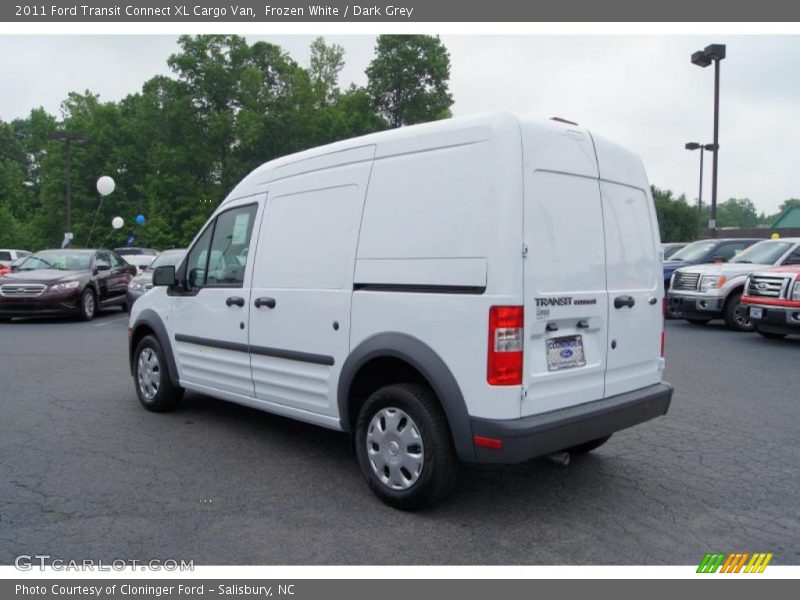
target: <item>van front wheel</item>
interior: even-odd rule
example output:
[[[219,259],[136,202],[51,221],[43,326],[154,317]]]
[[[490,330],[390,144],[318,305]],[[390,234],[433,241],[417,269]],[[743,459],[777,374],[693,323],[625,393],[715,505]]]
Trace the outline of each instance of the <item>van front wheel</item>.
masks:
[[[138,397],[142,405],[147,409],[154,412],[164,412],[173,410],[180,405],[183,395],[183,388],[175,386],[171,382],[164,353],[159,341],[153,335],[147,335],[139,342],[134,353],[134,378]]]
[[[373,492],[385,503],[402,510],[416,510],[442,501],[453,489],[458,465],[446,418],[434,394],[427,386],[416,384],[394,384],[379,389],[368,398],[359,413],[355,434],[356,455],[361,472]]]

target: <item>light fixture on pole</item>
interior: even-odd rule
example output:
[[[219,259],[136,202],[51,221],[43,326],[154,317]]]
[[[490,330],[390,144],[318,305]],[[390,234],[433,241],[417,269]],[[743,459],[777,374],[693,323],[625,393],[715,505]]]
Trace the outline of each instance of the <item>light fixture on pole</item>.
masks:
[[[66,146],[66,230],[62,244],[62,247],[66,247],[73,238],[71,218],[71,142],[79,143],[83,143],[89,138],[86,134],[79,132],[58,131],[53,133],[48,134],[47,139],[54,141],[58,141],[65,142]]]
[[[719,95],[720,73],[720,61],[726,57],[726,46],[722,44],[710,44],[703,50],[694,52],[691,56],[691,63],[704,68],[714,63],[715,70],[714,89],[714,124],[713,147],[712,189],[711,212],[709,226],[712,236],[716,238],[717,226],[716,218],[719,139]]]
[[[704,172],[703,166],[704,162],[704,151],[714,151],[714,144],[705,144],[705,145],[695,142],[685,143],[685,149],[692,151],[699,149],[700,151],[700,168],[699,181],[698,204],[698,211],[702,211],[703,172]]]

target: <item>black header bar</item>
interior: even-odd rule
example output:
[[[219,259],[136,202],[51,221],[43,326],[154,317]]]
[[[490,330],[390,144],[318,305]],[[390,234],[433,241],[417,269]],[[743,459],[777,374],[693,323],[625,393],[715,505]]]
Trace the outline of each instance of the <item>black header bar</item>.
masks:
[[[650,0],[436,0],[365,0],[359,3],[348,0],[325,0],[318,2],[294,0],[208,0],[189,2],[178,0],[45,0],[38,2],[27,0],[13,0],[0,4],[0,20],[7,22],[249,22],[275,23],[296,22],[384,22],[655,22],[777,22],[800,21],[800,4],[778,0],[761,0],[757,2],[738,0],[672,0],[665,2]]]

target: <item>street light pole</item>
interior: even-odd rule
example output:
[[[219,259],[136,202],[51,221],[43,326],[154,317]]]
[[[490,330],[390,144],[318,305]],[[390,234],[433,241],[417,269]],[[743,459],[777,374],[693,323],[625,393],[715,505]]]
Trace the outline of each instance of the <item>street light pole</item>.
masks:
[[[692,151],[699,149],[700,151],[700,169],[699,180],[698,203],[698,211],[701,212],[702,208],[703,179],[704,173],[704,151],[714,151],[714,144],[705,144],[705,145],[695,142],[685,143],[685,149]]]
[[[712,172],[712,198],[710,218],[711,226],[713,230],[713,236],[716,237],[717,225],[717,190],[718,168],[719,130],[719,94],[720,72],[720,60],[719,58],[714,61],[715,65],[714,106],[714,123],[713,142],[714,146]],[[724,47],[723,45],[722,57],[724,57]]]
[[[72,141],[79,143],[83,143],[88,139],[85,134],[78,132],[71,132],[61,131],[52,133],[47,136],[49,140],[65,142],[66,146],[66,231],[63,246],[67,245],[71,238],[72,234],[71,211],[71,175]]]
[[[691,62],[696,65],[705,68],[713,62],[715,67],[714,92],[714,136],[713,145],[712,190],[711,211],[709,225],[712,237],[717,237],[717,223],[716,219],[717,211],[718,154],[719,150],[719,94],[720,72],[720,61],[726,57],[726,46],[722,44],[710,44],[705,49],[692,53]]]

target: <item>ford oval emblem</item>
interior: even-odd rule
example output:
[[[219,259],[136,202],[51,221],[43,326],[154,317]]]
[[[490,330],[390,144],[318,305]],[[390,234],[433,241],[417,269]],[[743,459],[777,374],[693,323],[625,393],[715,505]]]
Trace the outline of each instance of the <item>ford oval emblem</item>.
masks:
[[[762,291],[767,289],[769,285],[763,282],[758,282],[755,287],[757,288],[757,289]]]
[[[560,351],[560,356],[565,359],[569,358],[573,355],[573,351],[570,349],[564,349]]]

